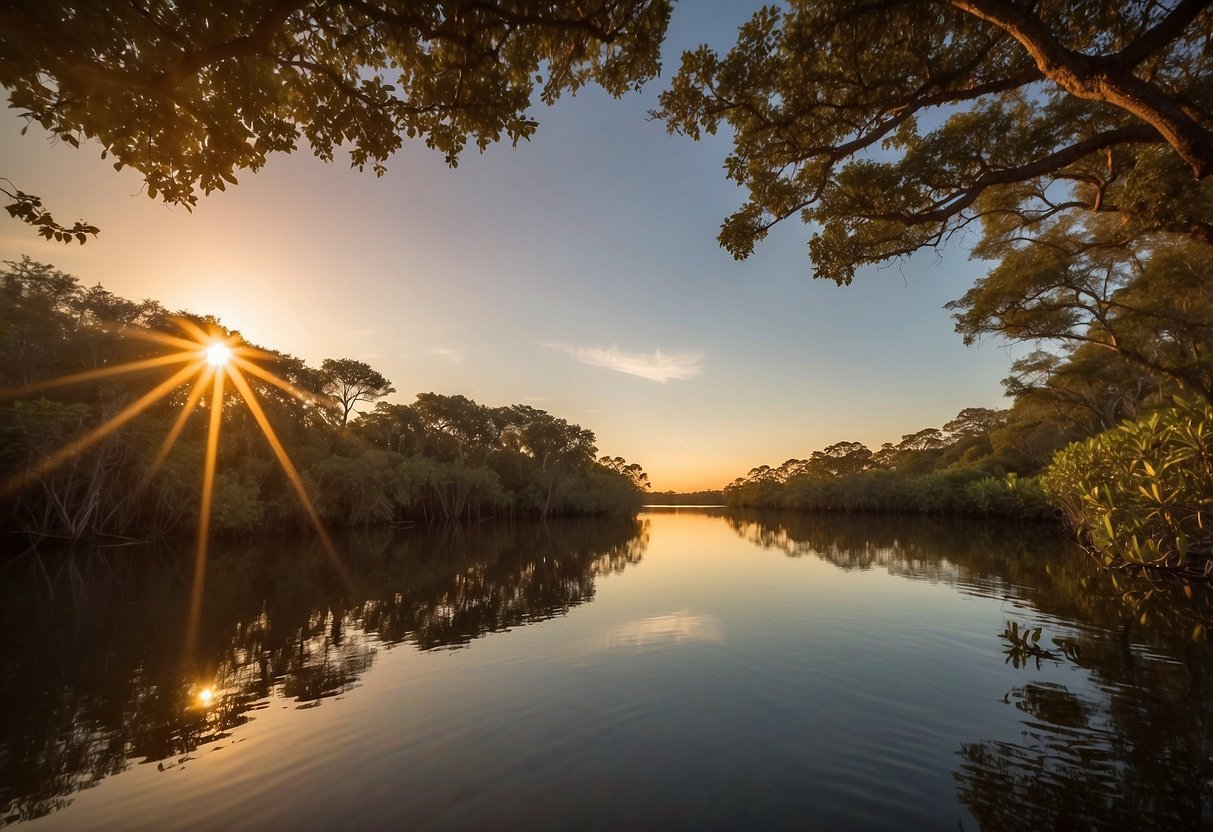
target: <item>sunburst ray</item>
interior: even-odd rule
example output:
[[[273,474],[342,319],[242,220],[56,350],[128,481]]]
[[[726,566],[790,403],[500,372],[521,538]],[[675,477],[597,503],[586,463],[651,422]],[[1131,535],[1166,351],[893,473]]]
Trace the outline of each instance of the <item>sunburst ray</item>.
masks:
[[[195,361],[158,385],[109,419],[63,447],[39,463],[17,476],[0,485],[0,498],[6,497],[62,464],[73,456],[81,453],[143,412],[164,396],[183,383],[192,375],[202,370],[203,362]]]
[[[273,360],[279,356],[241,343],[238,336],[211,331],[184,317],[174,321],[188,337],[129,327],[123,334],[179,350],[168,354],[63,376],[0,392],[0,401],[78,383],[181,364],[185,365],[109,419],[76,438],[18,476],[0,484],[0,498],[4,498],[97,444],[183,384],[192,383],[190,392],[137,487],[144,490],[163,465],[207,391],[211,393],[193,582],[186,639],[187,652],[193,652],[200,628],[206,566],[209,558],[210,528],[215,502],[219,442],[226,382],[230,382],[246,404],[301,503],[344,585],[349,586],[348,574],[299,473],[244,374],[276,387],[304,403],[316,403],[317,397],[298,388],[250,360],[253,356]]]
[[[298,496],[330,557],[341,573],[343,580],[346,579],[345,571],[334,546],[306,490],[306,486],[269,421],[254,392],[236,367],[226,367],[226,371],[261,429]]]
[[[137,490],[141,491],[147,487],[167,458],[193,412],[212,379],[215,371],[212,366],[204,366],[195,382],[190,394],[173,424],[140,482]]]
[[[21,398],[31,394],[69,385],[157,368],[198,359],[199,355],[196,351],[177,353],[138,360],[54,378],[0,391],[0,400]]]
[[[279,388],[298,400],[309,404],[315,401],[315,395],[300,390],[295,386],[238,355],[233,355],[232,362],[236,366],[263,381]]]
[[[211,406],[204,465],[203,484],[199,514],[196,555],[186,645],[187,654],[192,655],[200,626],[202,598],[204,590],[205,570],[208,555],[210,520],[213,505],[214,483],[217,464],[218,446],[222,417],[225,373],[220,368],[213,373]]]
[[[174,318],[175,323],[186,332],[194,337],[199,345],[204,345],[214,339],[214,334],[206,331],[200,326],[190,319],[182,317]]]
[[[123,330],[123,334],[129,337],[177,348],[189,352],[197,352],[201,346],[198,342],[182,337],[158,331],[130,325]]]

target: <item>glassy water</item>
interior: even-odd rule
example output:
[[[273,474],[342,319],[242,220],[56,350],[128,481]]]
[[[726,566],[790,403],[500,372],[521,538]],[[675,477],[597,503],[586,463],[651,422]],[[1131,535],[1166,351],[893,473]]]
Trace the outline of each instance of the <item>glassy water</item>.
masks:
[[[1213,660],[1204,630],[1213,627],[1213,601],[1207,589],[1155,584],[1099,571],[1067,542],[1038,530],[910,518],[761,514],[674,509],[648,511],[636,519],[479,526],[442,532],[384,530],[343,538],[340,569],[311,543],[272,541],[220,547],[209,568],[198,639],[187,647],[191,557],[130,550],[7,560],[0,575],[0,822],[28,829],[638,829],[1205,829],[1213,827]]]

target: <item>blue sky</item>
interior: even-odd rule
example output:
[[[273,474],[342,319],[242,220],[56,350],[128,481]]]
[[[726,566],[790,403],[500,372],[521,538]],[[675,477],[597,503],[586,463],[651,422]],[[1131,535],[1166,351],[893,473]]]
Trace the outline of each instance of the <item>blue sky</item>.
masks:
[[[192,214],[149,200],[131,172],[115,173],[96,147],[56,145],[6,111],[0,119],[0,174],[42,196],[61,221],[85,217],[103,232],[83,247],[46,243],[15,221],[0,222],[0,260],[28,254],[130,298],[154,297],[170,308],[215,314],[254,341],[318,363],[326,357],[362,358],[391,379],[405,402],[418,392],[461,393],[488,405],[528,403],[596,431],[600,451],[642,464],[658,490],[719,487],[758,464],[776,464],[840,440],[859,440],[873,447],[924,427],[941,425],[965,406],[1004,406],[999,381],[1026,347],[964,346],[942,304],[961,295],[984,270],[958,244],[882,268],[864,269],[849,288],[814,280],[806,253],[809,230],[795,223],[777,228],[748,261],[737,263],[714,242],[720,222],[745,196],[722,175],[727,136],[691,143],[646,117],[684,50],[704,41],[726,50],[751,10],[741,3],[678,3],[666,44],[664,77],[617,101],[592,88],[532,112],[541,124],[532,142],[465,154],[455,171],[420,143],[406,143],[382,179],[314,159],[307,150],[273,158],[261,173],[241,176],[241,185],[203,199]]]

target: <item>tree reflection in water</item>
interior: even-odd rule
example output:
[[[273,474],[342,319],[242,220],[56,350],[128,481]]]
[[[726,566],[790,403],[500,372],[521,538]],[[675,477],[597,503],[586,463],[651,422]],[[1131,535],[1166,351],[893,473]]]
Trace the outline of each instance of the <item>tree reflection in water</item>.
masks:
[[[1089,682],[1078,692],[1056,683],[1032,680],[1037,665],[1027,662],[1020,671],[1026,681],[1006,693],[1006,703],[1022,712],[1020,738],[979,739],[962,745],[955,774],[959,798],[984,830],[1213,829],[1213,654],[1207,637],[1213,626],[1213,590],[1208,586],[1130,577],[1100,569],[1088,556],[1047,530],[910,517],[816,515],[805,513],[733,512],[727,520],[738,534],[762,547],[779,550],[792,557],[814,556],[845,570],[878,568],[911,579],[945,582],[972,594],[1004,598],[1037,612],[1048,637],[1055,638],[1057,660],[1086,673]]]
[[[179,766],[201,747],[229,736],[275,694],[309,708],[349,690],[373,663],[377,644],[411,643],[422,650],[460,647],[487,633],[555,617],[593,598],[596,577],[639,562],[648,543],[647,519],[597,519],[530,524],[451,527],[430,533],[377,530],[351,535],[343,541],[350,590],[337,580],[328,557],[315,542],[260,541],[219,551],[211,563],[199,645],[193,657],[180,656],[189,604],[190,557],[139,551],[20,558],[5,564],[0,589],[0,824],[42,816],[66,805],[73,794],[138,761],[156,761],[161,769]]]

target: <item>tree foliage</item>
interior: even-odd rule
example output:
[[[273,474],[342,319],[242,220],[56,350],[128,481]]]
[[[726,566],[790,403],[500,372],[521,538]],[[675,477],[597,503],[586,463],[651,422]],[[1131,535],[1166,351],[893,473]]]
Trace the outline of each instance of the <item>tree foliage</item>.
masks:
[[[395,392],[395,388],[391,384],[384,376],[364,362],[353,359],[325,359],[321,364],[322,382],[322,389],[336,401],[341,410],[340,425],[346,425],[357,404],[373,402]]]
[[[935,513],[1008,516],[1020,519],[1047,519],[1054,511],[1035,480],[1019,476],[1040,470],[1040,465],[1013,447],[995,448],[993,437],[1009,420],[1011,413],[984,408],[966,408],[942,428],[926,428],[904,436],[899,444],[888,443],[875,453],[858,441],[839,442],[812,453],[808,459],[791,458],[776,468],[761,465],[723,489],[724,502],[731,507],[782,508],[840,511]]]
[[[1195,404],[1177,399],[1173,407],[1160,410],[1141,420],[1126,422],[1057,453],[1044,482],[1064,508],[1071,523],[1109,565],[1126,564],[1185,569],[1197,565],[1204,576],[1213,573],[1213,533],[1210,529],[1210,513],[1213,508],[1213,407],[1205,403]]]
[[[5,178],[0,180],[8,183],[8,187],[0,186],[0,193],[12,201],[5,205],[5,209],[10,216],[36,228],[39,234],[48,240],[52,239],[65,243],[78,242],[82,244],[87,241],[89,235],[96,236],[99,232],[98,228],[80,220],[69,226],[61,224],[44,206],[40,197],[22,191]]]
[[[969,343],[985,335],[997,334],[1013,340],[1081,343],[1113,352],[1148,371],[1168,377],[1183,388],[1208,401],[1213,401],[1213,253],[1209,246],[1191,241],[1171,241],[1144,248],[1131,246],[1122,229],[1105,217],[1081,223],[1069,220],[1056,221],[1026,244],[989,246],[982,253],[998,259],[998,265],[960,299],[947,305],[955,311],[956,327]]]
[[[385,160],[408,138],[417,138],[455,164],[468,142],[481,150],[503,138],[515,144],[530,137],[538,125],[529,112],[535,96],[547,104],[591,81],[617,96],[656,74],[670,7],[668,0],[559,0],[543,3],[515,0],[467,3],[460,0],[226,0],[204,3],[73,3],[60,0],[20,0],[0,5],[0,82],[9,92],[9,104],[53,136],[74,146],[95,139],[117,170],[129,165],[145,179],[148,196],[191,207],[202,194],[237,183],[237,173],[261,169],[272,152],[293,152],[304,140],[318,157],[330,161],[339,147],[347,151],[354,167],[385,173]]]
[[[849,284],[857,268],[936,246],[977,219],[989,234],[1014,233],[1075,209],[1113,215],[1135,233],[1170,232],[1213,243],[1208,174],[1213,171],[1213,95],[1209,43],[1213,14],[1202,0],[1130,3],[1071,0],[1031,4],[999,0],[888,0],[859,4],[845,0],[791,0],[783,10],[766,6],[741,28],[735,47],[723,57],[704,45],[687,53],[657,113],[672,131],[695,137],[727,127],[733,134],[733,151],[724,164],[728,176],[749,191],[748,201],[722,224],[719,241],[738,258],[747,257],[772,226],[795,215],[815,228],[808,249],[817,276]]]
[[[357,414],[353,405],[377,400],[392,391],[385,378],[361,361],[329,360],[317,369],[290,355],[256,347],[257,363],[302,394],[302,398],[250,374],[246,379],[307,486],[320,516],[331,526],[358,526],[420,518],[444,522],[493,515],[629,513],[641,505],[646,477],[638,465],[598,465],[593,431],[527,406],[486,407],[464,396],[423,393],[412,405],[379,401],[371,414]],[[173,319],[189,318],[209,331],[227,332],[216,319],[170,313],[154,301],[131,302],[96,286],[85,289],[76,277],[26,258],[0,269],[0,490],[39,466],[48,456],[118,414],[160,380],[151,369],[23,395],[20,388],[49,379],[156,357],[163,352],[154,336],[175,333]],[[149,537],[183,531],[197,520],[208,417],[197,411],[180,425],[180,435],[154,476],[150,476],[164,440],[187,401],[188,391],[178,388],[84,453],[72,455],[16,492],[0,498],[0,531],[76,539],[106,536]],[[220,533],[306,526],[308,519],[254,417],[229,387],[222,409],[213,523]]]
[[[638,463],[629,463],[621,456],[611,457],[603,456],[598,461],[599,465],[624,475],[638,489],[647,492],[651,486],[648,475]]]

